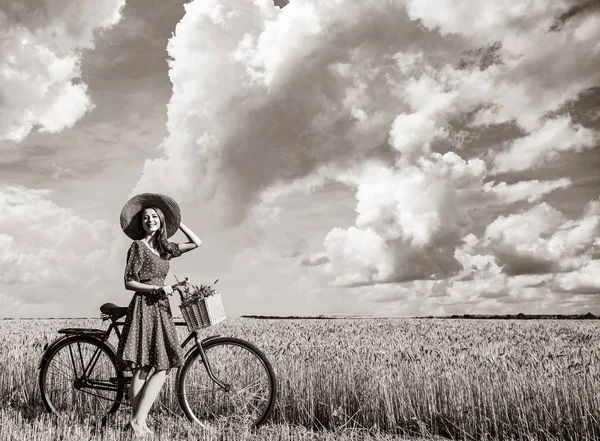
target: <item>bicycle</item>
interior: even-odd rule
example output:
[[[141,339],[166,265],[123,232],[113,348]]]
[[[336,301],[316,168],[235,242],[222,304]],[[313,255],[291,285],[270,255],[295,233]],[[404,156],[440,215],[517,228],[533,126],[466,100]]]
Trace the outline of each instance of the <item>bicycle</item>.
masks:
[[[197,423],[208,421],[220,427],[229,424],[242,423],[257,428],[266,421],[273,408],[277,390],[275,375],[272,366],[263,353],[251,343],[238,338],[213,335],[201,340],[197,331],[191,331],[181,344],[183,351],[190,342],[194,342],[185,354],[183,365],[177,369],[175,382],[178,404],[190,421]],[[63,335],[44,347],[45,351],[39,365],[39,385],[43,402],[48,411],[55,414],[95,415],[105,420],[108,415],[115,413],[124,402],[132,378],[118,369],[115,347],[108,341],[112,332],[120,339],[124,321],[118,321],[126,315],[128,308],[106,303],[100,307],[103,320],[111,320],[108,330],[88,328],[63,328],[57,332]],[[175,321],[175,326],[186,326],[186,321]],[[171,287],[179,287],[181,281]]]

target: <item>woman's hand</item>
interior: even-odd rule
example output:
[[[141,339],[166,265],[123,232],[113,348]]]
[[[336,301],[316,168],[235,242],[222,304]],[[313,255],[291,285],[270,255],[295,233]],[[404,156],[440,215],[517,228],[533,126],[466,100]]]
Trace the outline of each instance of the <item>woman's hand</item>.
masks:
[[[165,294],[169,295],[173,293],[173,289],[170,285],[166,285],[162,287],[162,290]]]

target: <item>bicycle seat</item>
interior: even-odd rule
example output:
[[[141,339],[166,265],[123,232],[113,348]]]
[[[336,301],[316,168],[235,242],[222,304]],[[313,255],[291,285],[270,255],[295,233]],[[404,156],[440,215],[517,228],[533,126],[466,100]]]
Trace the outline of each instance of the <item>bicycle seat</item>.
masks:
[[[124,317],[127,313],[128,307],[120,307],[112,303],[105,303],[100,307],[100,311],[104,314],[108,315],[113,320],[117,320],[122,317]]]

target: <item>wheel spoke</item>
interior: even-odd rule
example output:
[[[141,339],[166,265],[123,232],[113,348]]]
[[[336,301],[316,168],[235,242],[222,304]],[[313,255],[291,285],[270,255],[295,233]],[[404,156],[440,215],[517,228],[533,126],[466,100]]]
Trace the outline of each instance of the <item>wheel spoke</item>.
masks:
[[[40,373],[41,377],[40,384],[44,401],[50,410],[56,413],[70,413],[82,417],[88,415],[96,417],[101,417],[117,409],[124,390],[110,382],[110,378],[116,377],[118,372],[115,365],[112,354],[102,342],[89,337],[78,336],[70,338],[57,346],[48,358]],[[83,375],[87,369],[87,376]]]
[[[181,404],[189,418],[196,421],[208,420],[222,424],[230,424],[238,422],[248,425],[256,425],[263,421],[271,409],[275,391],[274,380],[270,366],[262,354],[254,347],[238,339],[223,338],[218,341],[210,342],[204,350],[213,374],[222,383],[229,386],[228,391],[216,384],[209,376],[200,356],[196,354],[195,358],[187,360],[183,368],[180,391],[182,397]]]
[[[57,357],[53,357],[55,358],[50,362],[54,363],[55,361],[57,365],[58,364],[62,367],[64,367],[64,370],[59,370],[59,372],[61,372],[67,375],[71,374],[71,378],[73,379],[77,378],[73,374],[72,376],[73,370],[74,372],[72,364],[69,364],[61,360],[60,361]]]

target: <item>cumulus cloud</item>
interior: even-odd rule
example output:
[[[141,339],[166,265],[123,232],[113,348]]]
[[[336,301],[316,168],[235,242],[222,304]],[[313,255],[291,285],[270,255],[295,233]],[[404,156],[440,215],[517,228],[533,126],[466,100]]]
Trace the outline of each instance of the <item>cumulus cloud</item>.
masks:
[[[366,167],[362,176],[358,178],[356,226],[346,230],[338,228],[331,231],[324,240],[325,254],[328,260],[323,270],[334,277],[333,284],[373,283],[449,277],[461,267],[454,251],[465,235],[477,225],[477,219],[472,217],[474,211],[524,200],[536,200],[543,195],[571,184],[567,179],[549,182],[529,181],[511,185],[504,183],[496,185],[492,182],[484,183],[486,168],[484,161],[476,159],[467,162],[454,153],[450,152],[443,155],[436,153],[420,160],[418,165],[393,169],[385,165]],[[324,262],[325,258],[318,253],[313,261]]]
[[[56,133],[71,126],[93,107],[87,92],[87,85],[81,81],[80,63],[83,50],[93,48],[96,32],[114,26],[120,19],[125,0],[110,0],[99,2],[91,0],[73,2],[61,1],[24,2],[9,0],[1,3],[0,11],[0,140],[21,142],[35,126],[42,132]]]
[[[468,304],[467,311],[477,313],[488,312],[539,312],[564,310],[577,313],[577,305],[583,304],[580,300],[565,297],[564,293],[577,294],[595,294],[600,292],[597,277],[593,274],[597,270],[600,247],[598,236],[600,232],[600,201],[591,201],[583,211],[581,218],[570,220],[562,213],[546,203],[542,203],[521,212],[506,216],[498,216],[486,229],[481,238],[471,233],[465,236],[453,255],[462,267],[457,273],[443,280],[434,282],[428,291],[422,291],[423,298],[434,296],[445,312],[459,311]]]
[[[108,280],[106,272],[108,253],[107,245],[112,239],[114,233],[106,220],[87,221],[80,217],[70,209],[58,206],[51,199],[51,192],[47,190],[34,190],[19,186],[1,186],[0,191],[0,263],[0,285],[8,286],[7,290],[14,297],[30,303],[56,301],[83,302],[93,294],[87,291],[95,282]]]
[[[291,2],[281,10],[266,0],[241,4],[235,1],[202,0],[186,4],[186,12],[168,46],[173,95],[168,106],[168,134],[163,143],[164,157],[146,162],[143,176],[133,192],[162,188],[189,206],[200,206],[198,217],[212,219],[214,228],[247,222],[254,216],[277,216],[278,199],[296,191],[311,192],[331,181],[348,186],[356,193],[356,218],[353,224],[339,225],[324,236],[323,248],[302,260],[305,266],[324,273],[336,286],[424,282],[458,276],[456,283],[492,284],[483,290],[491,296],[519,278],[557,268],[565,270],[582,266],[588,253],[582,243],[595,229],[593,218],[573,221],[544,203],[513,218],[506,214],[518,207],[540,202],[546,196],[574,185],[567,173],[552,180],[528,179],[510,173],[544,167],[567,153],[577,153],[594,146],[598,139],[595,129],[575,124],[565,109],[576,104],[580,94],[599,83],[600,32],[596,7],[569,14],[573,2],[537,2],[508,7],[503,1],[450,3],[361,1],[320,2],[309,0]],[[470,232],[477,239],[479,266],[498,272],[487,282],[471,280],[463,273],[466,257],[457,252]],[[510,136],[484,146],[462,145],[500,126],[510,127]],[[487,180],[489,171],[508,173],[506,182]],[[536,250],[532,259],[518,242],[521,238]],[[528,223],[534,229],[527,239],[518,222]],[[507,255],[523,264],[510,267]],[[502,231],[514,228],[513,236],[504,237]],[[541,258],[547,251],[552,256],[548,264]],[[496,245],[502,253],[491,252]]]
[[[498,259],[504,266],[504,271],[509,274],[529,274],[578,270],[590,260],[590,253],[594,250],[595,239],[600,232],[600,218],[597,213],[599,201],[594,201],[588,205],[585,213],[580,219],[569,220],[560,212],[546,203],[540,204],[524,212],[506,216],[500,216],[487,226],[482,243],[483,248],[491,249]]]
[[[197,198],[214,201],[214,210],[221,210],[233,222],[242,220],[264,190],[310,176],[326,164],[341,170],[361,157],[367,157],[386,144],[390,125],[403,105],[403,96],[389,93],[390,88],[401,82],[404,77],[393,56],[403,47],[411,43],[403,37],[402,24],[410,25],[402,4],[389,3],[382,6],[372,2],[350,5],[310,2],[293,2],[280,9],[265,1],[241,5],[236,2],[191,2],[168,47],[174,93],[168,107],[168,136],[163,145],[166,158],[147,162],[138,190],[158,182],[184,197],[191,190]],[[381,40],[397,42],[397,47],[386,48],[377,42]],[[165,170],[181,177],[175,180],[161,178]],[[195,69],[199,62],[206,67],[201,71]]]
[[[556,277],[556,284],[562,291],[579,294],[600,294],[600,260],[594,260],[589,262],[584,266],[576,271],[570,272],[565,274],[561,274]]]
[[[593,273],[599,254],[600,242],[597,238],[599,233],[598,200],[588,205],[579,219],[567,220],[563,214],[544,203],[524,212],[506,217],[500,216],[486,229],[483,241],[471,233],[462,239],[462,245],[456,246],[453,257],[459,265],[454,274],[448,274],[441,281],[427,280],[391,285],[383,299],[392,303],[402,300],[409,291],[423,309],[419,311],[435,311],[439,314],[462,313],[478,313],[555,312],[567,307],[564,303],[567,299],[555,294],[560,292],[581,293],[598,293]],[[360,277],[365,265],[354,268],[359,259],[352,260],[352,254],[348,253],[345,261],[340,261],[340,265],[349,265],[351,269],[335,272],[347,278],[351,276]],[[564,311],[577,313],[577,306],[582,302],[575,302]],[[406,308],[395,306],[391,308],[398,313],[405,313]],[[436,267],[430,263],[425,268],[430,270]],[[341,278],[336,281],[343,283],[347,281]],[[426,278],[426,272],[419,275]]]
[[[596,24],[600,23],[598,8],[592,7],[580,14],[574,14],[566,18],[558,33],[550,30],[557,19],[572,9],[575,3],[571,1],[546,2],[533,0],[510,6],[500,0],[483,3],[468,0],[457,5],[450,1],[433,2],[410,0],[406,6],[411,18],[419,21],[429,29],[436,29],[446,35],[456,35],[462,37],[467,45],[478,46],[500,42],[500,64],[495,64],[489,68],[489,86],[479,91],[487,94],[483,97],[487,104],[478,113],[476,120],[478,124],[485,124],[515,121],[528,132],[539,128],[543,116],[576,98],[578,94],[598,84],[600,75],[596,66],[600,51],[600,29]]]
[[[430,29],[444,24],[435,8],[418,8],[410,1],[407,8],[396,2],[363,2],[359,4],[292,2],[281,10],[265,0],[242,6],[234,2],[192,2],[186,6],[186,12],[168,46],[173,94],[168,107],[168,135],[163,144],[165,158],[147,162],[138,190],[157,182],[174,192],[194,191],[196,197],[214,201],[239,221],[264,190],[277,185],[288,186],[315,173],[324,164],[343,167],[390,148],[412,163],[430,151],[433,140],[453,135],[452,118],[475,111],[471,126],[512,121],[532,130],[540,127],[541,118],[595,83],[600,76],[592,61],[597,39],[587,31],[576,42],[574,36],[588,21],[578,16],[568,21],[560,32],[546,32],[556,15],[569,8],[567,4],[549,7],[518,8],[520,22],[540,22],[530,30],[542,48],[579,54],[586,67],[576,80],[564,70],[545,72],[551,84],[534,85],[548,58],[539,57],[540,49],[528,44],[509,12],[495,15],[496,5],[473,5],[474,10],[485,10],[493,32],[482,39],[482,31],[470,23],[441,29],[446,33],[455,33],[463,39],[442,38],[410,21],[419,20]],[[458,66],[460,54],[489,42],[502,44],[494,46],[500,60],[482,69],[478,66]],[[541,102],[547,95],[564,94],[564,98]],[[510,30],[505,39],[498,28]],[[523,44],[508,44],[511,37]],[[195,67],[200,63],[205,67],[200,73]],[[458,13],[455,20],[467,19]]]

